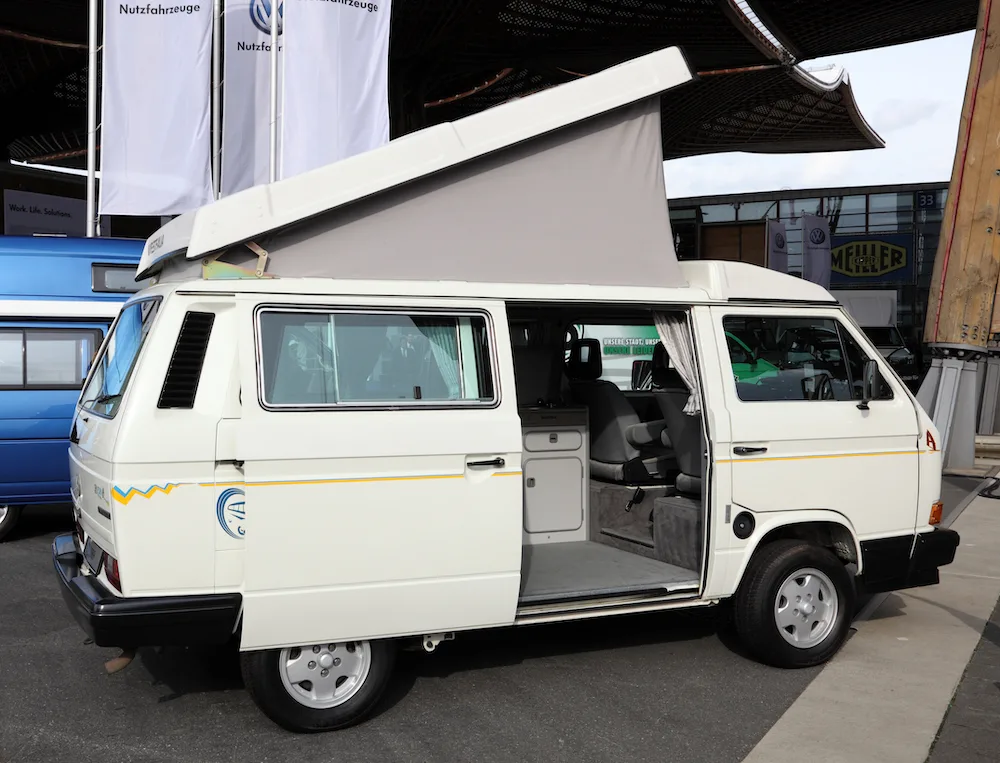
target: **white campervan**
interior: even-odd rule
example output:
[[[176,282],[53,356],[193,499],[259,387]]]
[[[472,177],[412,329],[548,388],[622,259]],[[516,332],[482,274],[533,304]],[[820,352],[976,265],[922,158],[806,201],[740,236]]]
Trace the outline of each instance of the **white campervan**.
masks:
[[[53,541],[55,567],[67,605],[98,646],[238,644],[247,688],[265,714],[290,730],[332,730],[370,714],[391,675],[395,650],[408,641],[429,651],[462,631],[725,604],[751,652],[767,663],[794,668],[830,659],[846,639],[858,592],[933,584],[955,553],[958,535],[939,527],[941,455],[932,421],[856,324],[823,287],[741,262],[676,262],[661,169],[659,94],[691,79],[681,55],[670,49],[456,122],[431,128],[331,166],[229,197],[169,222],[148,241],[137,275],[154,281],[126,303],[85,384],[72,430],[71,463],[77,530]],[[571,327],[655,330],[651,385],[627,392],[605,377],[600,340],[572,334]]]

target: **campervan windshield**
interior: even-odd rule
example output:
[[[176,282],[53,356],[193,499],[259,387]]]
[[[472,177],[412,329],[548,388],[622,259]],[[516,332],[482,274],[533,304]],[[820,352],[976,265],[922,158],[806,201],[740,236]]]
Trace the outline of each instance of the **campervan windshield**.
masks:
[[[105,345],[103,353],[94,367],[86,386],[81,396],[81,406],[99,415],[113,418],[119,406],[137,357],[151,326],[159,304],[158,299],[148,299],[135,302],[123,309]]]

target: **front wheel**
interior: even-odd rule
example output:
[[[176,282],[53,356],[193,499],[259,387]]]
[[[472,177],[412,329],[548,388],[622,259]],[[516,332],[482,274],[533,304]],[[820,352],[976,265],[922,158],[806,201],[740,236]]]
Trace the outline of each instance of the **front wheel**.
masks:
[[[22,511],[22,507],[13,505],[0,504],[0,541],[3,541],[6,536],[11,532],[16,525]]]
[[[315,732],[339,729],[358,723],[372,712],[389,682],[395,659],[395,644],[387,641],[358,641],[323,644],[264,651],[247,652],[240,654],[241,669],[247,690],[260,709],[272,720],[288,730],[298,732]]]
[[[756,552],[744,576],[735,600],[735,626],[742,640],[757,659],[776,667],[795,668],[814,666],[830,659],[847,639],[855,605],[856,594],[852,579],[841,561],[827,549],[798,540],[780,540],[768,544]]]

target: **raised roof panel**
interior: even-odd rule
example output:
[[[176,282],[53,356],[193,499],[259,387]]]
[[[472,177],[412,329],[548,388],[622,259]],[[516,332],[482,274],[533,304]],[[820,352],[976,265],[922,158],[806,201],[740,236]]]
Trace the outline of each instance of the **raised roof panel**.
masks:
[[[254,256],[240,245],[251,240],[270,251],[268,273],[275,275],[371,279],[505,281],[510,282],[680,286],[684,283],[673,248],[662,163],[660,94],[692,79],[681,52],[670,48],[457,121],[420,131],[371,151],[279,182],[248,189],[174,219],[148,240],[139,271],[143,276],[182,254],[191,261],[235,246],[235,261],[249,262]]]

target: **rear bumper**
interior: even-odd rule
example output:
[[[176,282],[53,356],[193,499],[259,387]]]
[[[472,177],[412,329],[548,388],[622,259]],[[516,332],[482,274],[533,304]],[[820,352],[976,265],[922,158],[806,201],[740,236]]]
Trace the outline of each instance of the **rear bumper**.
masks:
[[[940,568],[953,562],[961,538],[953,529],[935,528],[930,531],[912,535],[861,542],[862,562],[862,574],[858,582],[867,593],[876,593],[937,584],[940,580]]]
[[[55,537],[52,546],[53,564],[64,601],[76,621],[98,646],[130,648],[149,646],[217,645],[227,643],[232,637],[240,614],[241,595],[237,593],[177,596],[137,597],[124,598],[113,595],[98,578],[80,573],[81,556],[77,551],[71,533]]]

